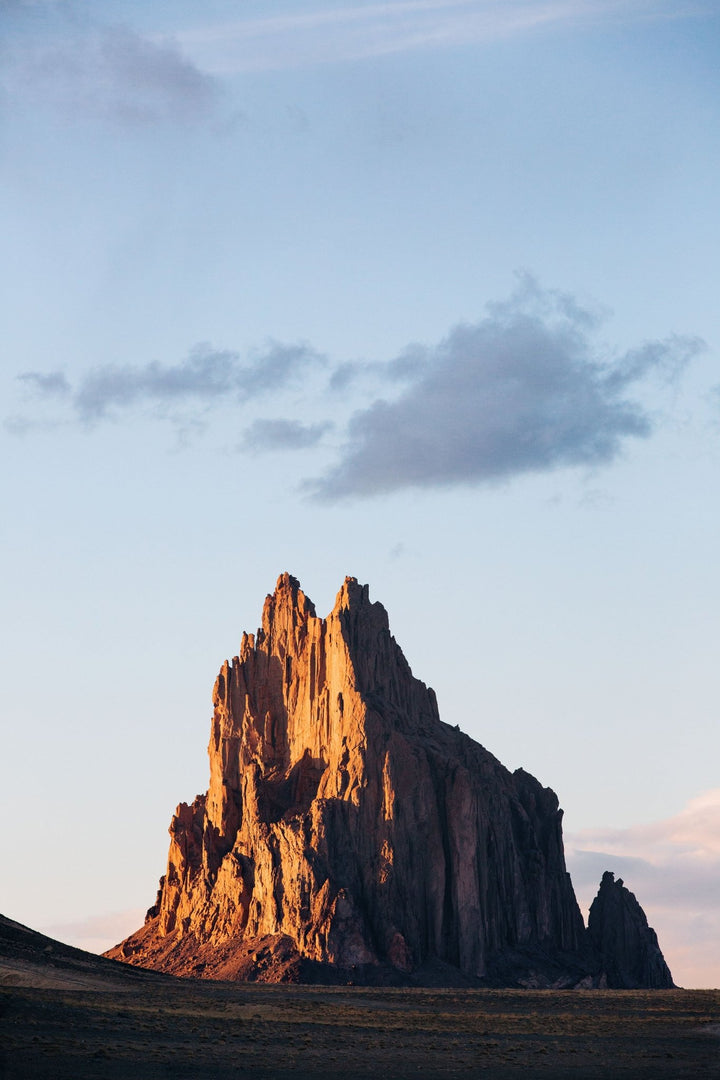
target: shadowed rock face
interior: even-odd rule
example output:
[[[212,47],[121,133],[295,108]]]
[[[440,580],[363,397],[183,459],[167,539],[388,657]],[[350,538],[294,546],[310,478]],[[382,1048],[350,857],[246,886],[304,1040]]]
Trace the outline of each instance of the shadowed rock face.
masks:
[[[588,933],[599,962],[607,986],[614,989],[649,988],[674,988],[672,976],[661,952],[655,932],[648,924],[646,916],[634,895],[625,887],[622,879],[615,880],[613,873],[606,871],[603,875],[598,893],[589,910]]]
[[[188,976],[332,980],[340,971],[360,982],[485,980],[498,985],[574,985],[594,970],[583,924],[564,861],[557,796],[521,769],[512,774],[481,746],[439,720],[434,692],[415,678],[390,632],[385,608],[369,601],[368,588],[347,577],[328,619],[320,619],[295,579],[284,573],[266,602],[257,635],[243,635],[239,655],[223,666],[214,687],[209,790],[190,805],[180,804],[173,819],[167,870],[144,927],[107,955]]]

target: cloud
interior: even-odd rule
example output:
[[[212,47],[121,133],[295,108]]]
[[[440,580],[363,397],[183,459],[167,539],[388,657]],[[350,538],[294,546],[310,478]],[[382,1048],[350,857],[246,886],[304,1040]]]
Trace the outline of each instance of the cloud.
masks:
[[[597,890],[602,872],[609,869],[623,878],[626,885],[637,896],[658,936],[675,981],[684,986],[720,986],[720,789],[713,789],[694,799],[675,817],[660,822],[623,829],[588,829],[566,835],[566,857],[578,899],[586,911]]]
[[[18,379],[42,395],[48,396],[64,396],[70,393],[70,386],[63,372],[59,371],[46,373],[30,371],[19,375]]]
[[[368,379],[375,380],[379,378],[382,382],[407,380],[417,376],[426,365],[425,351],[417,346],[409,346],[400,356],[388,362],[347,361],[336,366],[331,375],[328,384],[329,388],[334,391],[342,392]]]
[[[711,387],[706,394],[706,398],[712,409],[720,411],[720,383]],[[720,426],[720,419],[716,421],[715,426]]]
[[[399,369],[407,376],[405,388],[394,399],[379,398],[350,418],[347,442],[340,463],[307,487],[317,500],[376,495],[408,488],[439,488],[504,480],[526,473],[572,466],[596,466],[614,461],[628,438],[645,438],[653,432],[653,419],[639,403],[625,395],[634,385],[652,375],[671,380],[702,347],[700,339],[676,336],[644,344],[609,362],[594,339],[602,318],[567,294],[543,289],[527,274],[510,300],[488,306],[484,320],[457,326],[438,345],[426,349],[414,345],[389,367],[389,376],[396,381]],[[343,376],[346,385],[355,374],[352,370]]]
[[[355,60],[432,48],[450,48],[488,42],[547,28],[640,18],[645,20],[685,14],[672,0],[585,0],[581,4],[576,0],[389,0],[374,3],[316,4],[315,8],[258,17],[249,17],[187,29],[178,36],[185,49],[208,70],[226,74],[247,71],[295,67]]]
[[[293,384],[308,367],[322,362],[320,355],[305,345],[286,345],[272,343],[243,362],[237,352],[215,349],[209,345],[197,345],[184,360],[174,365],[164,365],[154,362],[143,366],[125,365],[100,365],[90,370],[72,387],[62,372],[47,373],[25,372],[17,376],[33,393],[36,399],[56,399],[60,393],[77,420],[91,425],[139,407],[187,405],[197,407],[224,398],[245,401]]]
[[[305,425],[299,421],[286,419],[257,419],[244,432],[239,448],[240,450],[256,453],[277,450],[287,451],[306,449],[317,445],[325,434],[333,425],[328,421],[309,425]]]
[[[487,304],[485,318],[454,327],[436,346],[411,344],[387,362],[351,361],[334,365],[309,345],[272,343],[243,357],[237,352],[200,343],[178,364],[99,364],[72,380],[65,372],[29,370],[16,376],[34,406],[32,417],[18,413],[4,420],[6,430],[14,435],[78,422],[87,427],[143,412],[182,426],[181,442],[200,430],[210,404],[235,405],[293,389],[292,414],[284,418],[242,417],[247,425],[238,448],[251,453],[293,451],[319,445],[325,432],[337,427],[346,436],[338,456],[323,475],[303,481],[302,490],[318,501],[371,496],[407,489],[439,489],[502,482],[529,473],[572,467],[595,467],[615,461],[629,439],[648,438],[659,422],[638,397],[649,380],[661,385],[675,382],[690,359],[704,347],[699,338],[672,335],[662,341],[649,341],[618,356],[597,340],[604,313],[579,303],[571,294],[541,288],[530,275],[522,275],[510,299]],[[297,418],[312,414],[312,424]],[[322,378],[309,377],[325,368]]]
[[[652,851],[656,862],[667,855],[679,852],[701,858],[720,861],[720,789],[711,789],[690,801],[684,809],[675,817],[656,823],[638,826],[631,829],[601,830],[586,830],[575,835],[594,843],[601,838],[610,849],[622,854],[641,843],[648,850]]]
[[[122,25],[94,25],[60,7],[17,5],[14,10],[26,13],[26,33],[9,36],[4,44],[2,85],[11,101],[25,100],[34,107],[47,105],[72,117],[82,116],[114,121],[129,126],[193,120],[206,116],[219,99],[219,86],[215,78],[203,72],[181,53],[174,43],[152,41]]]
[[[38,927],[39,931],[64,943],[92,952],[101,953],[118,943],[143,924],[145,913],[145,909],[130,909],[125,911],[102,915],[90,916],[82,920],[66,923],[49,924]]]

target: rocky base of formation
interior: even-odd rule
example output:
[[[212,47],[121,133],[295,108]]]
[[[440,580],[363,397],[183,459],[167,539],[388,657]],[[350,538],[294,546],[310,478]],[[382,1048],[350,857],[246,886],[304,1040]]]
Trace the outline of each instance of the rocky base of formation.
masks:
[[[541,950],[507,951],[492,959],[484,976],[471,976],[452,965],[431,957],[411,970],[401,970],[389,963],[345,965],[312,960],[302,956],[291,936],[278,934],[255,938],[230,938],[220,944],[201,943],[193,933],[180,937],[172,933],[158,943],[156,922],[152,919],[145,927],[105,954],[110,958],[183,977],[248,982],[401,987],[515,988],[538,989],[587,989],[609,987],[606,975],[597,968],[590,953],[553,955]]]
[[[144,927],[105,955],[137,965],[202,978],[390,985],[571,987],[614,986],[616,978],[646,980],[631,985],[673,985],[668,971],[640,956],[645,940],[636,911],[601,887],[602,903],[587,932],[565,867],[560,811],[555,794],[521,769],[511,773],[482,746],[440,720],[434,692],[415,678],[389,630],[386,612],[353,577],[346,579],[330,615],[320,620],[295,579],[285,573],[266,601],[258,634],[243,636],[238,657],[223,665],[214,688],[209,792],[178,808],[172,822],[167,870]]]
[[[255,938],[229,939],[218,945],[200,944],[193,934],[178,939],[171,934],[158,949],[155,939],[156,927],[152,922],[120,947],[111,951],[113,957],[135,964],[140,957],[142,965],[185,977],[265,983],[295,983],[325,985],[357,985],[398,987],[427,986],[446,987],[450,986],[465,987],[480,985],[478,980],[471,980],[457,969],[438,961],[426,963],[423,967],[411,972],[402,972],[388,963],[365,964],[346,966],[308,959],[300,953],[291,936],[278,934]]]
[[[269,935],[259,938],[231,938],[218,945],[200,943],[193,933],[180,937],[170,934],[158,944],[156,922],[152,919],[145,927],[104,955],[111,958],[182,977],[246,982],[405,987],[564,989],[610,988],[606,974],[600,970],[592,954],[551,954],[542,950],[506,951],[491,959],[484,977],[471,976],[450,964],[431,957],[411,970],[401,970],[389,963],[346,965],[311,960],[301,954],[292,938],[287,935]]]

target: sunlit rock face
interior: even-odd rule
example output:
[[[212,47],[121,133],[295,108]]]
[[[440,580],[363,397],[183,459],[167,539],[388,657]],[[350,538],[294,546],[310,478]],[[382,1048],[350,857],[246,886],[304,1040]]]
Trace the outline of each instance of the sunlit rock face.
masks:
[[[293,577],[284,573],[266,602],[257,635],[243,635],[239,655],[223,666],[215,684],[209,753],[210,782],[207,794],[179,807],[172,821],[167,870],[144,927],[108,955],[181,974],[215,977],[448,983],[479,980],[498,985],[592,985],[593,970],[584,927],[565,864],[557,796],[521,769],[511,774],[482,746],[440,721],[434,692],[415,677],[389,630],[386,610],[353,578],[346,578],[330,616],[321,620]]]
[[[655,931],[649,926],[645,915],[634,895],[624,885],[623,880],[606,871],[603,875],[598,893],[589,910],[588,934],[598,958],[604,984],[611,988],[623,989],[639,987],[654,988],[670,988],[674,986],[671,974],[660,949]]]

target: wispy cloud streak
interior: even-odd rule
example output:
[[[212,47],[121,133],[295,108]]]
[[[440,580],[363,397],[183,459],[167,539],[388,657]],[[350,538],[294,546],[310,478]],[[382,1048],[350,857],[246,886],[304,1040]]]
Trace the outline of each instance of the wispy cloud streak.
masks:
[[[225,74],[267,68],[281,68],[360,59],[433,47],[450,47],[490,41],[546,27],[635,18],[657,18],[678,15],[684,8],[667,0],[398,0],[384,3],[317,6],[311,10],[292,10],[261,18],[249,18],[190,29],[178,34],[184,48],[207,70]]]
[[[308,368],[323,363],[322,356],[305,345],[284,345],[274,343],[244,362],[237,352],[213,349],[210,345],[197,345],[185,360],[173,365],[165,365],[155,362],[141,366],[127,365],[100,365],[87,372],[72,385],[62,372],[41,373],[35,372],[22,373],[17,377],[36,399],[61,400],[80,422],[89,425],[144,407],[171,407],[177,405],[203,406],[217,400],[247,401],[294,384]]]

